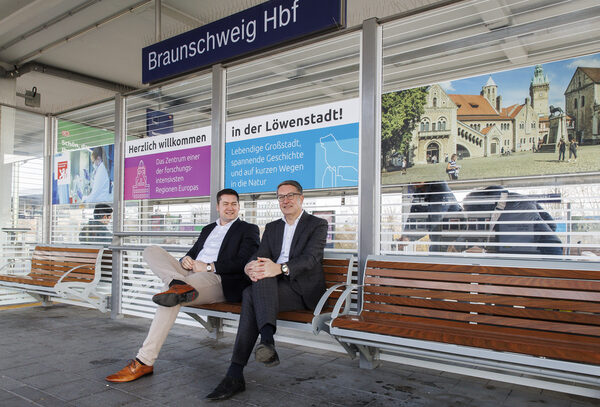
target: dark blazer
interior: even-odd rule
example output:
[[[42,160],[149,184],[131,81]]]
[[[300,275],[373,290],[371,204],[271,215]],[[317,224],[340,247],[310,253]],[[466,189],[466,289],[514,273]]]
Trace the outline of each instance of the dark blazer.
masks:
[[[301,295],[307,308],[314,309],[325,290],[325,284],[322,266],[322,262],[328,227],[327,220],[303,212],[297,226],[291,243],[289,259],[287,263],[289,270],[289,277],[292,289]],[[277,262],[282,248],[285,223],[282,219],[267,223],[258,251],[252,258],[265,257]]]
[[[242,292],[251,282],[244,272],[244,267],[258,248],[260,239],[258,226],[238,219],[231,226],[224,238],[219,251],[217,259],[214,263],[216,272],[221,278],[224,295],[227,301],[234,302],[240,302],[242,298]],[[185,255],[195,259],[203,247],[209,235],[216,226],[215,221],[203,228],[198,239],[194,245]]]

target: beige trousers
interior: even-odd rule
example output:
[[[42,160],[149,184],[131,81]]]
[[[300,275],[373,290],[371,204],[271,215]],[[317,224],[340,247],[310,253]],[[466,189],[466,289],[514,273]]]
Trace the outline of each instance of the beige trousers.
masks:
[[[152,271],[156,275],[167,285],[174,279],[181,280],[194,287],[200,293],[194,301],[182,305],[191,305],[206,304],[225,301],[220,276],[212,272],[194,272],[183,268],[179,262],[165,250],[157,246],[149,246],[144,250],[143,257]],[[153,365],[167,336],[175,321],[181,306],[167,307],[159,305],[156,312],[146,339],[136,355],[138,359],[147,365]]]

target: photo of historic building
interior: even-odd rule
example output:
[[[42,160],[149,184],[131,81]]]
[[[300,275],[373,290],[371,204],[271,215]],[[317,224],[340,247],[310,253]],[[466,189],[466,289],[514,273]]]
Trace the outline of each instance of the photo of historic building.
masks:
[[[569,132],[569,139],[576,139],[580,145],[587,144],[596,144],[600,143],[600,68],[588,67],[578,67],[573,76],[564,94],[565,98],[566,113],[575,119],[573,127]]]
[[[491,75],[482,87],[479,95],[459,94],[448,94],[438,83],[429,87],[423,113],[419,124],[413,131],[411,145],[414,155],[414,164],[433,163],[444,161],[455,152],[460,159],[475,157],[485,157],[497,155],[507,155],[513,152],[537,150],[540,145],[546,143],[549,129],[549,118],[548,95],[550,84],[541,66],[537,64],[529,89],[529,95],[522,103],[503,107],[501,91]]]

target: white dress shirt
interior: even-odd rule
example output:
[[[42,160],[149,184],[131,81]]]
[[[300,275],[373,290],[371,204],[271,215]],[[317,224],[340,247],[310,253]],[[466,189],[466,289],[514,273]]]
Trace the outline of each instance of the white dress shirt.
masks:
[[[219,251],[225,236],[234,222],[237,221],[237,217],[236,219],[231,221],[224,225],[220,225],[220,219],[217,219],[216,223],[216,227],[211,231],[204,244],[202,250],[197,254],[196,260],[201,261],[207,264],[214,263],[217,259]]]
[[[289,225],[284,217],[282,218],[285,224],[284,229],[283,239],[281,252],[276,262],[276,263],[281,264],[285,263],[289,260],[289,256],[292,242],[295,231],[300,219],[304,212],[304,209],[296,219],[292,225]]]

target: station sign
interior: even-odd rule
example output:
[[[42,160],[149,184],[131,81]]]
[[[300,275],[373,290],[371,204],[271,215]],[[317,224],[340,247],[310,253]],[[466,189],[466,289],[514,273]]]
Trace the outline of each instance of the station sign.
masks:
[[[346,0],[272,0],[149,46],[142,49],[142,83],[157,82],[171,77],[207,67],[220,62],[269,48],[315,34],[344,27],[346,16]]]

